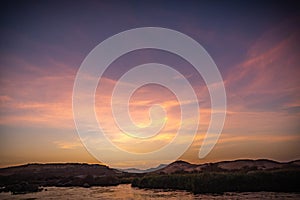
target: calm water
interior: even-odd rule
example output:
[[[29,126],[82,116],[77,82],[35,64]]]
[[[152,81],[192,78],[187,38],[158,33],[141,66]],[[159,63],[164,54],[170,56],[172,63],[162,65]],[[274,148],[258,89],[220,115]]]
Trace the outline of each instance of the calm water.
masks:
[[[148,190],[132,188],[129,184],[125,184],[127,185],[123,185],[108,187],[99,187],[83,188],[73,187],[67,188],[47,187],[44,191],[36,193],[23,194],[19,195],[12,195],[9,193],[0,193],[0,199],[3,200],[7,199],[8,200],[14,199],[25,200],[44,199],[48,200],[53,199],[57,200],[60,199],[64,200],[68,199],[72,200],[81,199],[93,200],[93,199],[116,200],[125,200],[129,199],[146,200],[159,199],[157,200],[178,199],[182,200],[197,199],[296,199],[300,199],[300,194],[286,193],[259,192],[251,193],[226,193],[223,195],[194,195],[190,193],[182,191],[174,191],[152,190]]]

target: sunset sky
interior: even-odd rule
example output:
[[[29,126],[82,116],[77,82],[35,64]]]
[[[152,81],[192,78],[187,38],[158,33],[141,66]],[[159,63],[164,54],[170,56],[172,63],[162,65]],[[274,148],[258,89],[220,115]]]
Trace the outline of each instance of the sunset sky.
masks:
[[[201,44],[211,56],[218,67],[223,79],[227,96],[227,114],[224,128],[218,142],[212,151],[203,159],[198,159],[198,153],[210,120],[210,96],[203,80],[188,63],[173,54],[157,50],[148,49],[131,52],[114,61],[99,82],[103,85],[97,89],[95,100],[96,116],[106,116],[103,126],[110,131],[109,138],[116,144],[129,151],[146,151],[158,148],[170,142],[176,131],[180,120],[180,109],[175,95],[166,88],[156,85],[142,86],[130,99],[130,110],[132,118],[141,128],[149,123],[148,109],[154,104],[161,104],[167,112],[166,124],[159,135],[147,141],[147,146],[142,142],[132,146],[114,125],[110,104],[113,87],[122,75],[134,66],[147,63],[161,63],[171,66],[180,72],[192,85],[198,98],[200,117],[198,133],[192,145],[180,158],[193,163],[200,163],[249,158],[253,159],[264,158],[285,161],[300,159],[300,10],[294,1],[221,1],[152,1],[6,1],[0,7],[0,23],[1,27],[0,52],[0,167],[37,162],[41,163],[56,162],[76,162],[99,163],[86,149],[80,140],[75,127],[72,110],[72,95],[75,76],[81,64],[90,51],[101,42],[111,36],[129,29],[141,27],[162,27],[172,29],[186,34]],[[148,167],[143,161],[124,162],[118,156],[111,154],[116,166],[121,167]],[[157,165],[165,161],[158,159],[152,161]]]

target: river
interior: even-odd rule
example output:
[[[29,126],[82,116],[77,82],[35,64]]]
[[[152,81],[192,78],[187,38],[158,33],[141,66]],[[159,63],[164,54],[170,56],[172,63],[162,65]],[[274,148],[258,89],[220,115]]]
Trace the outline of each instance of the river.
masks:
[[[93,187],[89,188],[75,187],[45,187],[42,192],[14,195],[9,194],[11,193],[0,193],[0,200],[10,200],[14,199],[21,200],[36,200],[40,199],[47,200],[65,200],[70,199],[75,200],[79,199],[92,200],[96,199],[111,200],[128,200],[132,199],[139,200],[165,200],[169,199],[174,200],[178,199],[182,200],[203,199],[294,199],[292,200],[300,199],[300,194],[288,193],[266,192],[259,192],[237,193],[226,193],[222,195],[194,195],[188,192],[182,191],[172,191],[147,189],[141,189],[133,188],[128,184],[124,184],[122,185],[106,187]]]

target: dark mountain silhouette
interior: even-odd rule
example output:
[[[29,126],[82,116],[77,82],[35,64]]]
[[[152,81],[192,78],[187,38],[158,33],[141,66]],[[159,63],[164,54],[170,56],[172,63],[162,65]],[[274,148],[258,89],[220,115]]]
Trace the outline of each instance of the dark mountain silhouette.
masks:
[[[173,175],[183,175],[187,174],[198,175],[210,173],[211,174],[217,173],[234,174],[241,173],[245,175],[258,172],[270,172],[267,177],[272,176],[272,172],[285,171],[282,177],[286,177],[286,171],[296,173],[297,177],[300,171],[300,162],[299,160],[283,163],[265,159],[256,160],[242,159],[244,160],[225,161],[213,163],[199,164],[193,164],[183,161],[176,161],[168,165],[160,165],[156,168],[151,168],[146,170],[132,169],[127,169],[126,172],[116,169],[109,168],[108,166],[96,164],[74,163],[35,164],[29,164],[11,167],[3,168],[0,169],[0,191],[10,191],[14,193],[31,192],[39,191],[39,186],[55,186],[59,187],[78,186],[84,187],[97,186],[105,186],[116,185],[124,183],[133,183],[133,185],[139,187],[160,188],[152,182],[154,184],[139,185],[137,180],[151,178],[152,176],[156,177],[158,182],[162,180],[158,179],[160,175],[168,175],[167,179]],[[170,187],[165,183],[162,187],[177,189],[181,189],[181,187]],[[183,188],[188,190],[188,188]]]
[[[168,165],[166,164],[161,164],[158,166],[153,168],[143,169],[132,168],[120,169],[119,170],[124,172],[133,173],[147,173],[157,171],[157,170],[165,168]]]
[[[221,171],[225,172],[230,171],[261,170],[270,170],[288,168],[296,168],[300,167],[300,160],[297,160],[289,162],[279,162],[271,160],[265,159],[252,160],[250,159],[238,159],[240,160],[228,161],[223,161],[214,163],[196,164],[192,164],[185,161],[176,161],[159,170],[153,173],[164,173],[168,174],[177,173],[191,173],[210,172],[214,171],[215,172],[221,172]]]
[[[109,168],[108,166],[95,164],[66,163],[57,163],[55,164],[29,164],[18,166],[4,168],[0,169],[0,187],[4,187],[3,191],[10,191],[14,193],[38,191],[37,186],[59,186],[57,187],[78,186],[86,187],[93,186],[104,186],[117,185],[121,183],[121,178],[126,178],[126,173],[122,172],[118,170]]]
[[[114,175],[121,172],[117,170],[109,168],[108,166],[96,164],[76,163],[60,163],[42,164],[34,163],[32,164],[27,164],[23,165],[4,168],[0,168],[0,175],[11,175],[15,174],[22,175],[29,175],[33,174],[37,175],[42,174],[47,177],[52,175],[65,177],[63,176],[78,176],[86,174],[100,175],[98,176],[105,175]]]

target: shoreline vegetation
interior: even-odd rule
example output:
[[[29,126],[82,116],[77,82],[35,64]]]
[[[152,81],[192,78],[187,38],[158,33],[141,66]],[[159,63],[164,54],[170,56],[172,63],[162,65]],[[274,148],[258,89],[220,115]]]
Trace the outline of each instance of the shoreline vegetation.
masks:
[[[300,192],[300,186],[299,181],[300,175],[300,171],[278,171],[274,172],[253,172],[249,173],[231,172],[207,172],[199,174],[183,174],[161,175],[152,175],[139,178],[135,178],[132,182],[132,187],[152,189],[166,189],[183,190],[197,194],[213,193],[220,194],[227,192],[257,192],[261,191],[274,192]]]
[[[210,163],[197,165],[182,161],[176,161],[163,168],[156,171],[144,173],[130,173],[110,168],[107,166],[95,164],[66,163],[50,164],[30,164],[0,169],[0,192],[10,192],[13,194],[18,194],[41,191],[43,187],[53,186],[60,187],[75,187],[108,186],[115,186],[121,184],[131,184],[132,187],[154,189],[164,189],[185,190],[195,194],[204,193],[247,192],[271,191],[274,192],[300,192],[300,160],[286,163],[282,163],[270,160],[263,159],[261,160],[246,160],[226,161],[215,163]]]

